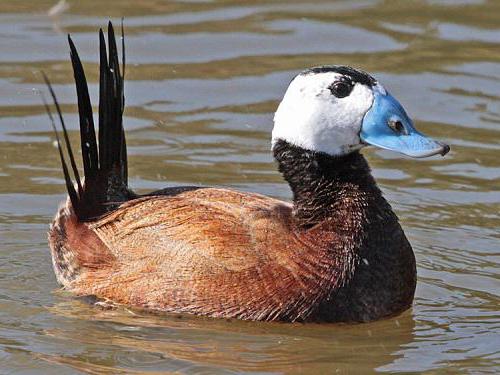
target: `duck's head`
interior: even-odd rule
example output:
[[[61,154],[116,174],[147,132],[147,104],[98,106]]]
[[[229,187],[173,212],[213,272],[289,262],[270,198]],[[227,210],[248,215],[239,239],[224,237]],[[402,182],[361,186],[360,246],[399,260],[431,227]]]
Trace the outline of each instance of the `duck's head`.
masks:
[[[416,130],[412,122],[399,102],[379,83],[367,73],[344,66],[323,66],[306,70],[295,77],[290,84],[275,114],[272,136],[273,146],[279,139],[307,150],[326,153],[333,156],[339,156],[347,154],[369,145],[398,152],[412,157],[419,158],[440,154],[444,156],[451,149],[448,145],[431,139]]]

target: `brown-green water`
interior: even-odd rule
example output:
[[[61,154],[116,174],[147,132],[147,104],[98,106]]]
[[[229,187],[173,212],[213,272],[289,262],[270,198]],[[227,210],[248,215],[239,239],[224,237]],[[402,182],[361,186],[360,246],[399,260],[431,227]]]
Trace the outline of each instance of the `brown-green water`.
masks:
[[[1,1],[0,7],[0,373],[48,374],[103,373],[318,373],[408,372],[463,373],[500,373],[499,253],[500,158],[500,1],[318,1],[306,4],[298,1],[70,1],[71,9],[56,21],[45,16],[53,1]],[[38,71],[43,69],[55,83],[73,139],[77,142],[77,117],[65,33],[72,33],[87,67],[94,101],[96,97],[97,28],[106,24],[108,16],[117,21],[125,15],[128,61],[126,126],[130,148],[130,184],[140,191],[178,184],[197,184],[227,186],[289,199],[289,191],[274,168],[269,143],[273,112],[291,77],[305,67],[327,63],[355,65],[373,73],[403,103],[421,130],[452,145],[452,152],[445,157],[414,161],[386,151],[365,150],[380,184],[400,218],[417,256],[419,281],[413,309],[393,319],[356,326],[268,324],[143,315],[124,310],[104,311],[57,291],[46,240],[46,230],[65,191],[49,123],[35,89],[43,89]]]

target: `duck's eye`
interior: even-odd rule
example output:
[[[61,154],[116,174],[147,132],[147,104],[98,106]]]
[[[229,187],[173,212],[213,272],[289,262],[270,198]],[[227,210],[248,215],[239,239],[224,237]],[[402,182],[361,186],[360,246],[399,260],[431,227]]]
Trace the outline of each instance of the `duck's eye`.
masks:
[[[388,123],[388,125],[396,134],[401,135],[407,135],[408,133],[401,121],[397,120],[389,120]]]
[[[335,82],[331,85],[329,87],[330,90],[333,95],[338,98],[343,98],[348,96],[351,92],[353,87],[352,83],[346,80],[340,80]]]

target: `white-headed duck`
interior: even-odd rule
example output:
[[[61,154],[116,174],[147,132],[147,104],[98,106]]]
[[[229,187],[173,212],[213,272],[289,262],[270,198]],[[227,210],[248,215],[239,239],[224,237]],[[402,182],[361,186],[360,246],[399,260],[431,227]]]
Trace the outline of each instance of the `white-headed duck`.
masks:
[[[67,290],[81,296],[91,295],[118,304],[164,312],[183,313],[214,317],[269,321],[361,322],[374,320],[400,313],[412,305],[416,283],[415,257],[395,214],[381,193],[360,150],[370,145],[417,157],[447,154],[449,146],[430,139],[418,132],[400,104],[370,74],[345,66],[321,66],[302,71],[291,82],[275,114],[272,135],[272,150],[280,171],[293,192],[293,202],[289,203],[258,194],[211,187],[182,187],[168,188],[145,195],[135,194],[127,184],[127,154],[122,119],[124,107],[124,65],[120,66],[113,28],[110,22],[108,29],[108,52],[102,29],[100,35],[99,133],[97,141],[86,79],[75,45],[69,40],[78,100],[84,178],[80,178],[63,123],[67,157],[57,138],[69,198],[61,206],[50,228],[49,241],[57,281]],[[60,116],[54,93],[47,81]]]

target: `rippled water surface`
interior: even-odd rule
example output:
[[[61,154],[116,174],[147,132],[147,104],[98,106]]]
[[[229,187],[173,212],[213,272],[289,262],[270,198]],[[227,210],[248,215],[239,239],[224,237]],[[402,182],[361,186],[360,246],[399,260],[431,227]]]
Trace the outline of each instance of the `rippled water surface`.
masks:
[[[71,8],[56,20],[46,15],[53,1],[0,1],[0,373],[181,373],[303,373],[418,372],[500,373],[499,255],[500,159],[500,1],[315,1],[152,1],[69,1]],[[419,280],[414,308],[398,317],[375,323],[351,326],[335,325],[267,324],[139,314],[125,310],[103,311],[57,290],[46,240],[47,227],[65,192],[49,122],[34,89],[42,88],[38,71],[44,70],[54,82],[75,143],[77,139],[77,115],[65,34],[72,33],[88,71],[93,98],[97,89],[97,29],[111,18],[118,21],[124,15],[126,24],[128,63],[126,126],[130,148],[130,184],[140,191],[177,184],[197,184],[227,186],[287,199],[291,197],[271,158],[269,141],[273,112],[291,77],[305,67],[329,63],[354,65],[374,73],[405,106],[421,130],[452,145],[452,151],[444,158],[410,160],[388,152],[369,149],[364,151],[383,190],[397,212],[417,255]]]

